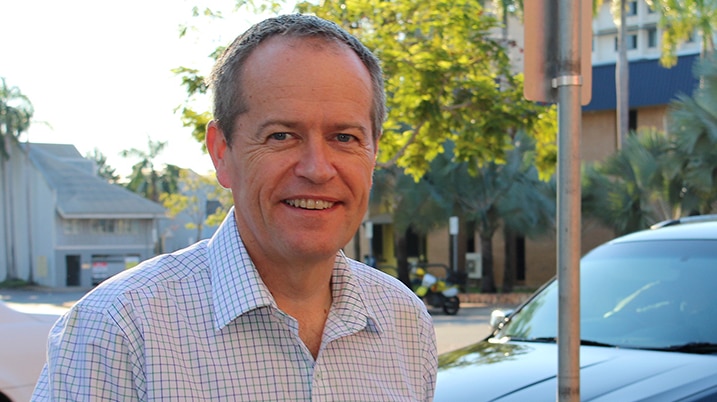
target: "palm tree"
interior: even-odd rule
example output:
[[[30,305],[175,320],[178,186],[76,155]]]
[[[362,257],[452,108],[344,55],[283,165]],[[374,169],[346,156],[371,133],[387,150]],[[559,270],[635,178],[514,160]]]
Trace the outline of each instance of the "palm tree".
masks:
[[[148,152],[134,148],[120,152],[121,157],[135,157],[141,159],[132,168],[132,172],[126,185],[128,189],[139,194],[152,201],[159,202],[160,195],[163,193],[172,193],[176,191],[180,168],[173,165],[167,165],[163,171],[158,170],[155,166],[154,161],[167,145],[167,142],[153,141],[148,138]]]
[[[116,170],[107,163],[107,158],[99,149],[95,148],[92,153],[88,153],[84,156],[88,159],[94,161],[97,169],[97,173],[100,177],[113,184],[118,184],[120,177],[116,174]]]
[[[619,235],[643,229],[659,221],[694,213],[709,213],[714,210],[717,196],[717,65],[712,56],[696,64],[695,75],[703,78],[703,84],[691,97],[681,93],[669,106],[667,134],[651,129],[642,129],[628,139],[624,148],[600,163],[588,166],[584,174],[582,203],[585,216],[593,217],[612,229]]]
[[[4,78],[0,78],[0,166],[2,170],[2,198],[1,202],[4,207],[2,212],[4,216],[0,221],[4,222],[3,226],[5,242],[2,248],[6,251],[7,279],[17,279],[17,273],[15,249],[15,229],[14,218],[15,214],[13,193],[11,189],[11,181],[12,177],[11,166],[8,162],[11,156],[13,143],[17,143],[19,136],[29,128],[34,111],[29,98],[22,94],[18,88],[8,86]]]
[[[409,229],[420,234],[427,234],[432,230],[440,227],[446,223],[450,215],[450,207],[444,204],[444,199],[441,195],[436,193],[434,188],[425,180],[416,181],[413,177],[394,165],[376,170],[371,195],[371,210],[387,211],[392,215],[394,248],[396,254],[398,279],[411,288],[410,282],[407,246],[407,234]]]
[[[451,205],[451,213],[471,223],[467,226],[476,228],[479,233],[481,248],[482,270],[481,291],[485,293],[496,293],[493,264],[492,238],[501,225],[513,233],[535,236],[553,228],[555,196],[547,191],[548,183],[541,181],[534,165],[534,156],[535,144],[524,132],[519,132],[513,141],[512,150],[507,153],[504,163],[490,162],[476,168],[464,162],[457,163],[453,158],[453,147],[450,143],[445,146],[445,156],[436,159],[424,180],[431,184],[432,194],[444,198],[443,205]],[[513,286],[508,277],[508,287]]]
[[[620,235],[644,229],[657,222],[681,216],[685,197],[682,191],[684,180],[674,174],[672,146],[669,138],[662,132],[650,128],[640,130],[634,135],[629,136],[623,148],[603,161],[587,167],[584,173],[583,184],[583,199],[582,203],[584,216],[594,218]]]
[[[679,156],[680,163],[675,167],[674,174],[684,174],[685,186],[698,199],[689,206],[699,213],[709,213],[714,209],[717,198],[717,63],[717,56],[713,55],[697,63],[695,71],[695,75],[702,78],[702,84],[691,97],[684,94],[678,95],[677,99],[671,103],[668,115],[668,131],[674,139],[675,151]]]
[[[8,86],[4,78],[0,77],[0,156],[5,160],[10,157],[10,142],[18,139],[20,135],[29,128],[34,110],[30,100],[20,92],[19,88]]]

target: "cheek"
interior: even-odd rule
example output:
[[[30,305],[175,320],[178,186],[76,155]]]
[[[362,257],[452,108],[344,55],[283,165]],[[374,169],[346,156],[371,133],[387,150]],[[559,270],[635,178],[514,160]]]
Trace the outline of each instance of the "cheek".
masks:
[[[368,195],[373,184],[373,180],[374,168],[373,159],[363,159],[359,162],[351,164],[344,167],[344,173],[349,175],[354,186],[358,186],[364,190]]]

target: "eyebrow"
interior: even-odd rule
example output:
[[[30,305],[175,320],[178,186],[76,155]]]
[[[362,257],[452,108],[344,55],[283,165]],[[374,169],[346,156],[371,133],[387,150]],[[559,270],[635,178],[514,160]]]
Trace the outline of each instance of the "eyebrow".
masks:
[[[291,129],[295,129],[301,126],[301,123],[289,120],[277,119],[271,119],[266,121],[259,125],[257,132],[259,133],[264,131],[267,127],[276,126],[280,126],[285,127]],[[360,131],[363,135],[369,135],[370,130],[369,130],[363,125],[359,123],[346,122],[344,123],[339,123],[331,125],[330,127],[332,131],[341,131],[349,129],[356,129]]]

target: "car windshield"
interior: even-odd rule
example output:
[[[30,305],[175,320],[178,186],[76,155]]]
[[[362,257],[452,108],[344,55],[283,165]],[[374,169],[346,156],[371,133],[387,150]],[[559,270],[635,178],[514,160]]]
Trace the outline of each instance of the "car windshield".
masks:
[[[594,250],[581,260],[581,337],[583,344],[612,345],[623,347],[657,349],[703,353],[714,353],[717,342],[717,293],[717,241],[680,240],[658,241],[651,241],[608,244]],[[522,340],[543,341],[557,338],[558,292],[557,281],[553,281],[513,316],[496,336]]]

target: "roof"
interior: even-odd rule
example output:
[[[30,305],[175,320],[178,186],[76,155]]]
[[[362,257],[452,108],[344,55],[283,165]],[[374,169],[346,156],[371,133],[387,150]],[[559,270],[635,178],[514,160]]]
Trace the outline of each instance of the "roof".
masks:
[[[165,216],[165,209],[159,204],[146,199],[118,185],[109,183],[96,175],[93,162],[82,157],[73,145],[65,144],[47,144],[32,143],[23,145],[27,151],[32,162],[47,181],[48,185],[57,193],[57,210],[63,218],[156,218]]]
[[[634,108],[669,104],[680,92],[691,97],[693,90],[699,85],[699,80],[693,75],[693,65],[699,58],[698,54],[679,56],[676,66],[669,68],[661,67],[658,59],[648,59],[629,62],[629,108]],[[592,98],[590,103],[583,107],[583,111],[616,110],[615,64],[593,66],[592,77]]]

